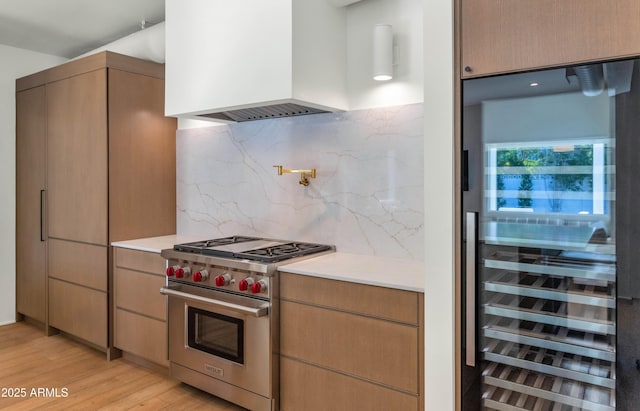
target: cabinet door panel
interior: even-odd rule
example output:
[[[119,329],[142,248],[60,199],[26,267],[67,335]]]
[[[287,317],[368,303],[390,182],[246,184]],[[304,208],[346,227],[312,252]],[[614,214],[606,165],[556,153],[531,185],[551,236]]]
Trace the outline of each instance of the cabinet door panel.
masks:
[[[523,1],[487,0],[461,0],[462,65],[462,77],[468,77],[545,67],[557,65],[607,59],[620,56],[630,56],[640,52],[640,2],[633,0],[620,0],[613,2],[598,0],[545,0]],[[465,67],[469,67],[470,71],[465,71]]]
[[[47,84],[47,112],[48,149],[47,149],[49,237],[71,240],[95,244],[107,245],[107,122],[106,93],[106,68]]]
[[[138,271],[142,271],[150,274],[154,274],[160,276],[164,279],[165,275],[166,261],[160,254],[151,252],[115,247],[114,250],[116,267],[126,268]]]
[[[116,347],[123,350],[147,359],[163,366],[168,366],[167,333],[167,327],[166,322],[143,316],[121,309],[115,309],[115,334],[114,343]]]
[[[156,319],[162,320],[166,320],[167,311],[166,304],[166,297],[159,292],[160,288],[164,287],[166,279],[163,277],[116,267],[114,271],[115,290],[115,303],[117,307],[137,312]]]
[[[49,242],[49,277],[56,278],[106,292],[107,290],[107,247],[79,243],[75,242],[52,239]]]
[[[175,233],[176,223],[175,189],[176,173],[175,139],[176,119],[164,117],[164,80],[113,69],[109,69],[109,228],[110,242],[135,238],[150,237]]]
[[[42,210],[44,197],[41,191],[45,189],[45,144],[46,140],[45,129],[45,88],[43,86],[16,93],[16,246],[16,265],[17,311],[41,322],[46,321],[46,249],[43,229]]]
[[[418,397],[373,384],[341,374],[286,358],[282,358],[280,374],[281,386],[286,388],[281,391],[281,411],[315,411],[338,410],[361,411],[418,410],[420,406]]]
[[[315,364],[319,364],[344,373],[354,375],[392,387],[417,394],[419,390],[419,366],[418,362],[419,342],[418,327],[400,324],[286,301],[281,301],[280,308],[281,327],[280,336],[280,349],[282,354]]]
[[[279,273],[280,278],[281,298],[293,301],[298,301],[329,308],[341,310],[389,320],[414,324],[418,325],[418,294],[414,292],[367,285],[287,273]]]
[[[49,279],[49,324],[54,327],[92,343],[100,347],[107,347],[107,293],[98,291],[55,279]]]

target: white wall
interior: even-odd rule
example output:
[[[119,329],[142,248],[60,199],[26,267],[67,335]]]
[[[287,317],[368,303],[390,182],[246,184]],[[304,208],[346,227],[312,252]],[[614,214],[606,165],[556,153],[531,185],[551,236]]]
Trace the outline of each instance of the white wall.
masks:
[[[0,325],[13,322],[15,318],[15,79],[66,61],[65,58],[38,53],[12,47],[0,45],[0,110],[0,190],[1,194],[0,199],[0,259],[3,263],[3,268],[0,272]]]
[[[106,50],[159,63],[165,63],[165,22],[164,21],[150,27],[143,29],[83,54],[73,58],[73,60],[79,59]]]
[[[454,337],[455,333],[454,266],[454,174],[453,125],[453,3],[449,0],[423,0],[425,97],[424,108],[425,134],[424,138],[425,224],[425,264],[426,268],[425,291],[425,409],[431,411],[447,411],[455,409],[455,374]]]

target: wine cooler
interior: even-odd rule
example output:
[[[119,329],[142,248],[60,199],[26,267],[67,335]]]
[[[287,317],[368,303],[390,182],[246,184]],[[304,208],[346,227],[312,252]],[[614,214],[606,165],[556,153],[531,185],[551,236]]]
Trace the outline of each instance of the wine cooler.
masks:
[[[637,303],[640,292],[640,226],[640,165],[640,97],[640,61],[629,59],[466,80],[462,81],[462,230],[462,319],[461,402],[463,410],[558,410],[640,410],[640,310]]]

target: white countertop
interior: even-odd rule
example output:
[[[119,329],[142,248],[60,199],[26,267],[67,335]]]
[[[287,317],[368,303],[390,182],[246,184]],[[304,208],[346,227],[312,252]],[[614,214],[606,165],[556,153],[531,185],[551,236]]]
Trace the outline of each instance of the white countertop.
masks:
[[[344,253],[337,252],[281,266],[277,269],[282,272],[306,275],[330,279],[419,292],[424,292],[424,262],[411,260]]]
[[[110,244],[115,247],[127,248],[142,251],[158,253],[163,249],[167,249],[172,248],[176,244],[184,243],[201,240],[202,238],[198,237],[179,235],[169,235],[165,236],[153,237],[123,241],[113,242]]]
[[[294,263],[279,266],[278,271],[344,281],[419,292],[424,292],[424,263],[420,261],[336,252]],[[181,235],[169,235],[163,236],[121,241],[111,243],[112,246],[150,252],[159,253],[163,249],[168,249],[177,244],[201,240],[203,238]]]

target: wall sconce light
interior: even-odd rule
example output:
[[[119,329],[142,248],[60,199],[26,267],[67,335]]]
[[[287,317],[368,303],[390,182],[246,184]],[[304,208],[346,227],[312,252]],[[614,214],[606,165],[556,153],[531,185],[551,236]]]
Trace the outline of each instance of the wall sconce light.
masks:
[[[384,81],[391,80],[393,77],[394,50],[393,43],[393,35],[392,26],[388,24],[378,24],[374,27],[373,36],[373,79],[377,81]]]

